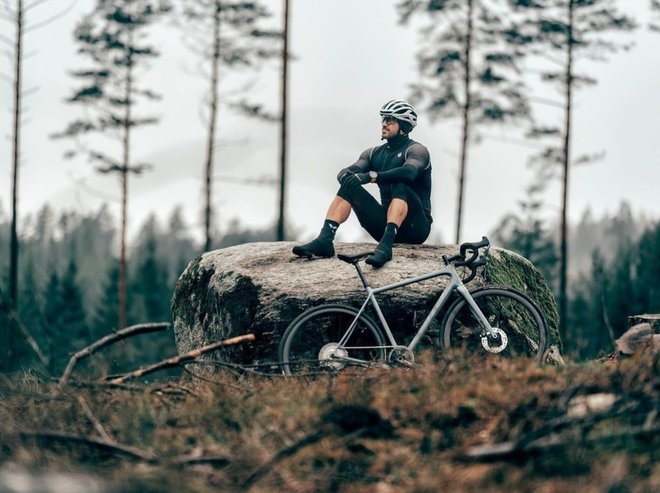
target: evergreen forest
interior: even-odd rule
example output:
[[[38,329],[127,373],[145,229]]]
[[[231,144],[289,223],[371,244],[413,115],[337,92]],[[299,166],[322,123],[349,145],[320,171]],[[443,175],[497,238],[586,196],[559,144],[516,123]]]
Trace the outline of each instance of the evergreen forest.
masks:
[[[70,144],[66,159],[80,159],[100,174],[116,176],[121,204],[116,215],[106,205],[93,212],[64,211],[55,204],[43,204],[38,213],[21,214],[23,202],[19,177],[28,143],[21,138],[30,96],[24,71],[30,61],[25,52],[32,31],[55,25],[67,9],[38,19],[37,11],[54,7],[47,2],[4,2],[0,8],[5,28],[0,39],[10,61],[2,76],[12,86],[11,112],[3,114],[10,124],[11,156],[4,156],[12,184],[2,184],[9,208],[0,212],[0,315],[3,345],[2,369],[6,371],[37,366],[56,373],[72,352],[107,334],[137,323],[170,321],[169,304],[175,282],[189,261],[204,251],[245,242],[295,240],[295,218],[284,218],[287,191],[286,150],[297,142],[287,140],[287,71],[282,70],[282,100],[251,100],[250,84],[223,92],[221,82],[226,73],[240,72],[277,81],[279,67],[298,62],[288,46],[289,24],[276,18],[267,3],[214,0],[98,0],[87,3],[72,32],[82,65],[70,74],[66,103],[71,110],[49,137]],[[442,119],[461,129],[458,162],[459,194],[456,206],[456,244],[466,239],[461,237],[464,197],[471,193],[465,178],[486,128],[514,129],[539,150],[527,158],[536,175],[518,209],[496,220],[490,235],[496,245],[516,251],[532,261],[545,276],[557,297],[565,353],[577,359],[590,359],[613,351],[613,341],[627,329],[627,316],[659,310],[660,226],[656,217],[635,216],[627,202],[620,203],[618,213],[597,217],[586,209],[579,224],[569,224],[566,200],[570,175],[576,166],[599,161],[598,153],[574,156],[571,144],[575,131],[571,126],[579,91],[597,84],[597,77],[583,70],[582,60],[607,64],[614,54],[631,49],[635,32],[657,33],[658,3],[649,1],[642,19],[625,12],[620,2],[606,0],[462,1],[392,1],[400,25],[422,34],[414,48],[419,71],[411,75],[409,99],[435,120]],[[162,54],[153,35],[154,28],[183,32],[207,89],[200,99],[204,125],[203,173],[196,177],[203,189],[197,209],[203,212],[203,239],[180,208],[173,208],[167,222],[150,215],[133,238],[128,233],[130,186],[136,176],[146,181],[154,164],[136,159],[140,129],[159,125],[159,90],[144,85],[144,75]],[[282,160],[272,166],[279,171],[279,216],[271,227],[255,229],[238,218],[224,231],[218,231],[214,178],[218,167],[219,107],[280,127]],[[530,91],[529,60],[541,65],[533,73],[540,85],[559,98],[554,103],[561,117],[548,120]],[[171,341],[159,341],[126,351],[125,358],[137,362],[147,354],[164,355],[173,349]],[[548,190],[558,185],[563,195],[559,216],[551,217],[545,207]]]
[[[0,202],[0,492],[83,493],[352,492],[660,492],[660,334],[660,211],[657,200],[658,171],[660,0],[53,0],[0,0],[0,138]],[[314,341],[321,331],[339,332],[312,315],[317,332],[291,331],[320,348],[304,353],[299,374],[285,375],[288,362],[254,361],[259,339],[252,312],[269,311],[267,336],[273,340],[298,301],[275,291],[283,311],[273,312],[274,295],[242,309],[268,289],[223,265],[213,271],[198,259],[206,252],[238,246],[210,260],[258,250],[259,261],[243,263],[280,283],[307,262],[264,258],[266,251],[310,240],[311,213],[322,223],[321,197],[336,197],[336,173],[396,124],[377,110],[391,98],[406,99],[420,115],[412,137],[432,150],[433,224],[427,244],[452,248],[487,234],[493,247],[510,250],[528,259],[548,283],[516,257],[530,276],[519,277],[508,264],[499,269],[523,288],[542,284],[545,309],[562,344],[560,359],[505,358],[506,332],[498,328],[500,347],[456,316],[459,332],[468,334],[480,352],[438,351],[435,344],[420,344],[415,351],[382,343],[371,325],[353,321],[345,336]],[[220,281],[201,296],[198,288],[177,290],[175,309],[193,307],[185,318],[210,340],[184,333],[175,344],[171,306],[177,282],[190,264],[183,283]],[[544,338],[533,340],[521,329],[519,309],[497,308],[518,336],[539,353]],[[336,238],[338,242],[369,240],[354,216]],[[326,274],[341,262],[326,258],[312,284],[328,288]],[[616,350],[623,334],[638,345],[632,352]],[[345,320],[347,310],[323,307],[320,311]],[[629,331],[630,317],[645,314],[648,321]],[[351,175],[376,195],[379,184]],[[371,329],[374,344],[352,344]],[[388,360],[373,361],[354,352],[379,353]],[[231,283],[238,280],[230,296],[215,295]],[[241,330],[228,335],[211,322]],[[424,337],[435,343],[434,325]]]

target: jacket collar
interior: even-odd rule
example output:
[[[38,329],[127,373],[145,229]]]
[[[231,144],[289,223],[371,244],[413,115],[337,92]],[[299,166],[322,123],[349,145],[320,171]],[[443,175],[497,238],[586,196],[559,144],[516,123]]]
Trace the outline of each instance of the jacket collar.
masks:
[[[388,139],[387,138],[387,142],[388,148],[397,148],[402,146],[408,143],[410,140],[409,134],[406,134],[402,135],[398,135],[392,138]]]

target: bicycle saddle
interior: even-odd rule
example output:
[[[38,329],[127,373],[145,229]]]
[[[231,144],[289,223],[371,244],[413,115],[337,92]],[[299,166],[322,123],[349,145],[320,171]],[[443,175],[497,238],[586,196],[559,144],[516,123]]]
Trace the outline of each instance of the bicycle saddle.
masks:
[[[356,264],[361,260],[373,254],[373,250],[368,252],[365,252],[352,255],[341,254],[337,254],[338,259],[351,264]]]

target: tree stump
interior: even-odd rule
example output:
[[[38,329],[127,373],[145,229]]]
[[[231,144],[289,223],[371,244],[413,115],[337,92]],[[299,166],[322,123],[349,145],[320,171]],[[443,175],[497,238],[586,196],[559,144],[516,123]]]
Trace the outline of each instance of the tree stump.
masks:
[[[228,362],[241,363],[276,361],[279,341],[288,324],[307,308],[326,303],[341,303],[359,307],[366,296],[354,267],[335,258],[307,260],[291,254],[293,242],[263,242],[245,244],[209,252],[191,261],[178,280],[171,304],[177,348],[181,354],[220,340],[248,333],[256,335],[254,344],[224,350],[213,356]],[[504,285],[513,287],[525,293],[541,307],[548,327],[548,359],[561,363],[561,347],[557,327],[558,318],[554,299],[545,280],[529,261],[510,251],[491,247],[487,271],[480,267],[479,275],[467,285],[470,290],[486,285]],[[447,282],[447,277],[440,277],[378,295],[384,313],[399,342],[410,340],[425,317]],[[454,255],[459,251],[456,245],[400,245],[395,245],[393,260],[379,270],[363,264],[364,272],[373,288],[437,270],[443,266],[442,255]],[[354,254],[373,250],[373,243],[335,243],[337,253]],[[429,332],[433,336],[433,326]]]

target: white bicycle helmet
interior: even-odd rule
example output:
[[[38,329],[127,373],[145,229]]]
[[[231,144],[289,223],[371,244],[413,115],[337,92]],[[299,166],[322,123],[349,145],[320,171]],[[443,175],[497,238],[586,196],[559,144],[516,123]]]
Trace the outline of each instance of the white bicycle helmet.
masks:
[[[417,114],[411,105],[407,102],[403,100],[390,100],[381,107],[380,112],[380,116],[383,117],[390,116],[400,121],[408,123],[411,127],[412,130],[417,124]]]

